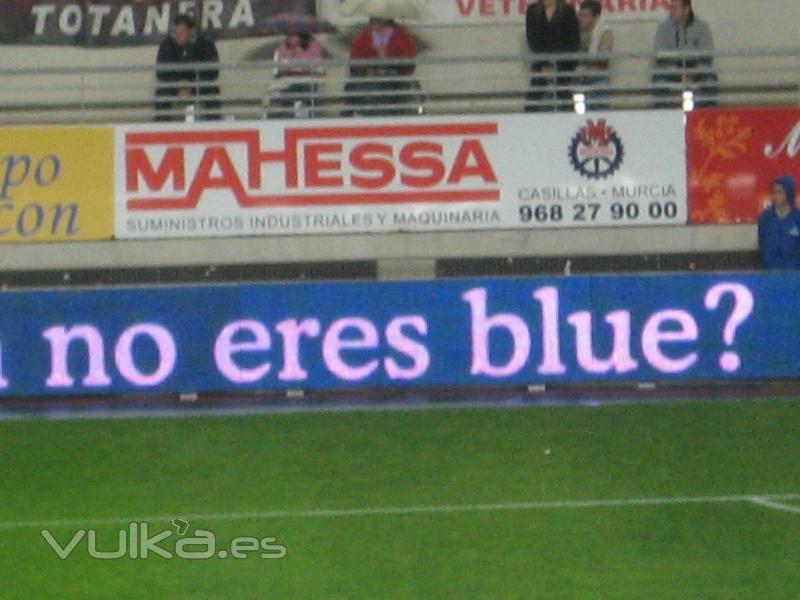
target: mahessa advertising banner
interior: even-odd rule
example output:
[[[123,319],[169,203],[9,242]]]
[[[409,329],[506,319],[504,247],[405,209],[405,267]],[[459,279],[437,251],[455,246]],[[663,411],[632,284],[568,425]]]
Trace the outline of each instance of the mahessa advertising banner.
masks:
[[[120,239],[287,234],[615,226],[670,225],[686,223],[685,153],[683,115],[681,111],[617,112],[584,116],[572,114],[408,118],[401,123],[388,119],[241,122],[237,123],[121,126],[116,128],[115,171],[115,236]],[[660,153],[654,158],[651,132],[659,131]]]
[[[707,109],[689,112],[687,126],[687,149],[690,222],[699,224],[710,223],[754,223],[769,202],[771,182],[778,176],[789,174],[800,177],[798,158],[800,151],[800,108],[796,106],[756,108]]]
[[[68,0],[0,0],[0,44],[37,44],[91,46],[118,46],[159,43],[167,34],[173,17],[178,14],[189,14],[195,17],[200,27],[216,39],[222,39],[258,36],[267,18],[286,12],[315,15],[315,0],[84,0],[79,2]]]
[[[678,381],[796,377],[800,376],[800,274],[764,274],[611,276],[453,280],[443,281],[230,285],[0,293],[0,393],[14,396],[148,392],[198,392],[250,390],[379,388],[628,381]]]

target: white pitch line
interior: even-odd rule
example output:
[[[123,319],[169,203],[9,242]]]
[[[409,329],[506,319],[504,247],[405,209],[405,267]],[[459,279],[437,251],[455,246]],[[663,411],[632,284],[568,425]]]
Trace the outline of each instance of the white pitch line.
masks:
[[[773,499],[798,499],[795,497],[788,497],[778,498],[775,496],[758,496],[750,499],[750,503],[774,510],[790,513],[800,514],[800,506],[795,506],[773,501]]]
[[[406,515],[423,514],[525,510],[580,509],[700,504],[745,503],[769,502],[773,500],[800,500],[800,493],[780,493],[775,494],[749,494],[709,496],[650,497],[636,498],[522,502],[510,503],[447,505],[431,505],[400,507],[371,507],[334,509],[278,510],[251,512],[158,515],[131,517],[81,518],[29,521],[0,521],[0,529],[73,527],[86,528],[99,525],[127,524],[137,522],[171,522],[175,517],[190,521],[231,521],[238,520],[337,517]]]

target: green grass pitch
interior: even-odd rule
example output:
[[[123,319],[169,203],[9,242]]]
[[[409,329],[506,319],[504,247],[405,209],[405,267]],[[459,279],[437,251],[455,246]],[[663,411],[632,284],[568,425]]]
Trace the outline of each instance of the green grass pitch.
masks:
[[[278,414],[243,417],[0,422],[0,599],[62,598],[499,599],[701,599],[784,600],[800,598],[800,496],[777,499],[777,508],[741,500],[655,504],[563,505],[562,501],[786,494],[800,494],[800,401],[771,400],[578,407]],[[90,557],[86,538],[62,561],[39,534],[46,527],[62,545],[79,529],[95,529],[100,549],[113,549],[126,519],[164,517],[148,522],[151,532],[170,529],[171,517],[186,517],[191,529],[212,531],[219,549],[235,536],[274,537],[288,552],[282,559],[216,557],[203,560],[164,558],[98,560]],[[513,508],[508,504],[554,502]],[[163,547],[174,549],[177,532]],[[417,513],[396,510],[422,506]]]

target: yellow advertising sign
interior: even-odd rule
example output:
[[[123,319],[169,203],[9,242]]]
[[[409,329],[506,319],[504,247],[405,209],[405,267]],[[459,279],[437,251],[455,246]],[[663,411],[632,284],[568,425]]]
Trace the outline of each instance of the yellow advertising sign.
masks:
[[[113,128],[66,127],[0,128],[0,243],[93,240],[111,239],[113,232]]]

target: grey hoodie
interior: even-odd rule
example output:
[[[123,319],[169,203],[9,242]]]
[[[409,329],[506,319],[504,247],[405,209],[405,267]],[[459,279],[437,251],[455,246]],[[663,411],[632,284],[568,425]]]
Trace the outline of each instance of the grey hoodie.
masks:
[[[691,22],[684,28],[677,26],[669,16],[665,21],[659,24],[654,37],[654,50],[659,51],[674,51],[678,50],[701,51],[705,50],[712,51],[714,47],[712,33],[707,23],[700,19],[692,18]],[[708,64],[709,61],[702,61]]]

